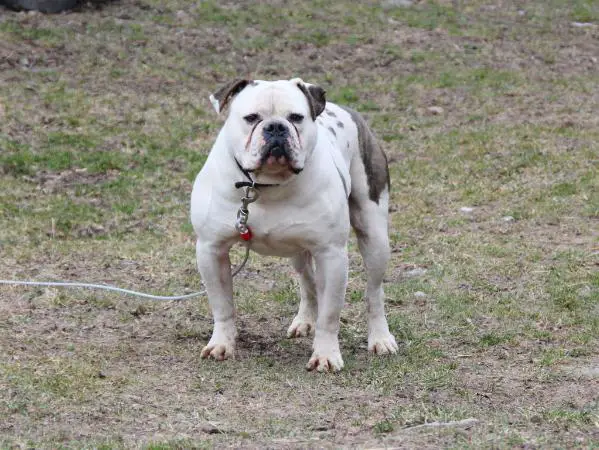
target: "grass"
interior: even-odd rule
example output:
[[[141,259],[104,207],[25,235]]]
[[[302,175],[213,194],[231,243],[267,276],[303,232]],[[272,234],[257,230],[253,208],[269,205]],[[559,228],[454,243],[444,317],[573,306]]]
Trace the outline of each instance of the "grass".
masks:
[[[145,0],[137,3],[108,3],[64,15],[24,15],[2,10],[0,29],[0,278],[81,280],[110,283],[159,294],[199,291],[188,205],[193,179],[203,164],[222,121],[210,109],[208,95],[235,75],[262,79],[296,77],[325,86],[329,99],[363,111],[389,156],[392,183],[390,233],[393,253],[385,284],[389,326],[402,345],[397,357],[377,358],[366,353],[365,277],[355,241],[350,242],[350,277],[340,336],[345,368],[341,374],[320,377],[304,371],[311,340],[284,338],[300,296],[290,265],[278,259],[254,256],[234,284],[240,334],[237,361],[201,362],[198,352],[211,335],[211,319],[206,299],[179,303],[152,303],[97,291],[0,287],[0,417],[0,447],[177,449],[221,446],[285,448],[325,447],[498,448],[519,446],[579,448],[599,447],[597,380],[599,321],[599,197],[596,74],[592,41],[596,28],[571,26],[572,21],[598,23],[599,13],[593,1],[471,2],[422,1],[408,7],[393,7],[381,2],[190,2]],[[430,422],[451,422],[473,417],[480,421],[470,428],[410,428]],[[233,250],[234,263],[242,258],[241,249]]]

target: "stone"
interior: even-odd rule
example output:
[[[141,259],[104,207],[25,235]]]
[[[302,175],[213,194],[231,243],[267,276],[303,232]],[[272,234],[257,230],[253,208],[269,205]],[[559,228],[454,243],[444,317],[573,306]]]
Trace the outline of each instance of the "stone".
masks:
[[[417,277],[426,274],[427,270],[423,268],[415,268],[405,272],[405,276],[410,277]]]
[[[411,0],[384,0],[381,5],[383,9],[389,9],[397,7],[409,7],[413,5],[415,1]]]

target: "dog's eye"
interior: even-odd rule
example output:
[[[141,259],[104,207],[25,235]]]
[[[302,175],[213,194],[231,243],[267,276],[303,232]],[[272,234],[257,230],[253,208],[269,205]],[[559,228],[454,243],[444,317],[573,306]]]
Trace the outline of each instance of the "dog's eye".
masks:
[[[253,113],[255,114],[250,114],[244,117],[244,119],[248,124],[252,125],[259,121],[261,118],[259,114],[257,114]]]
[[[288,115],[288,120],[293,123],[300,123],[303,121],[304,117],[302,114],[292,113]]]

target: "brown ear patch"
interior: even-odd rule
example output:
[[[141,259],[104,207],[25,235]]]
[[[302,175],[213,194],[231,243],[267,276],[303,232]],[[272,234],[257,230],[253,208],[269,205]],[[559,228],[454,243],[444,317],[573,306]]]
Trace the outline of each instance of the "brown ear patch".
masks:
[[[299,88],[304,94],[307,98],[310,109],[312,120],[314,120],[324,111],[326,104],[326,93],[324,89],[319,86],[314,85],[310,85],[306,87],[306,85],[298,82],[297,84]]]
[[[221,88],[209,97],[217,113],[224,111],[229,104],[231,100],[249,84],[254,83],[250,80],[244,79],[235,79]]]

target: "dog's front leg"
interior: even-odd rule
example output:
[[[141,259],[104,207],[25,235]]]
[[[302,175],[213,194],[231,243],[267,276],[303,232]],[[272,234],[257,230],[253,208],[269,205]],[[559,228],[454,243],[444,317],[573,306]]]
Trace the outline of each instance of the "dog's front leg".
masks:
[[[313,345],[313,353],[306,367],[308,370],[329,371],[335,372],[341,370],[343,365],[338,338],[341,311],[343,307],[347,282],[348,264],[347,250],[345,246],[327,248],[313,254],[316,266],[318,310]]]
[[[201,351],[201,358],[213,358],[217,360],[222,360],[234,357],[236,333],[235,320],[235,309],[233,301],[232,282],[229,253],[230,247],[224,244],[204,243],[197,241],[196,247],[197,263],[202,279],[206,287],[209,303],[212,311],[214,322],[213,334],[209,342]]]

